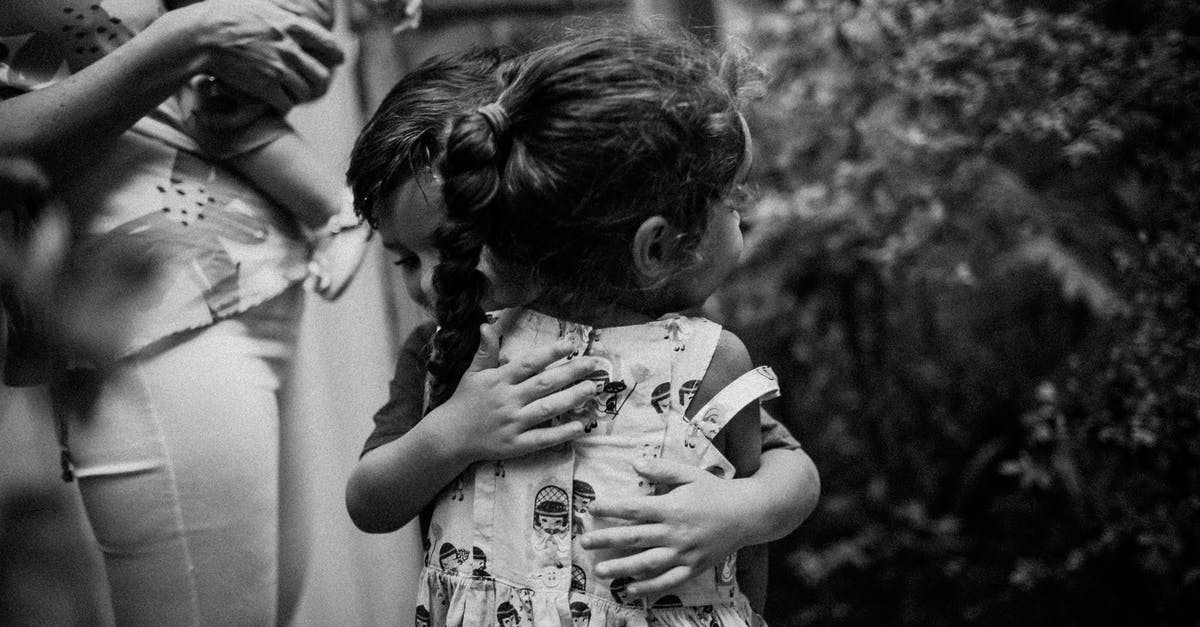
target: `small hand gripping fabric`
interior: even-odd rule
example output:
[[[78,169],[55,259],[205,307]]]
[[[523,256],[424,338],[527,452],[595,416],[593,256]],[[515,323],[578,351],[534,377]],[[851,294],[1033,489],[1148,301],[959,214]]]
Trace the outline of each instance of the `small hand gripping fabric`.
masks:
[[[718,449],[712,444],[712,440],[738,412],[753,402],[773,399],[779,396],[777,377],[768,366],[760,366],[746,373],[723,388],[689,420],[677,418],[669,422],[664,437],[663,456],[701,467],[715,475],[725,478],[733,478],[735,470],[732,465]]]

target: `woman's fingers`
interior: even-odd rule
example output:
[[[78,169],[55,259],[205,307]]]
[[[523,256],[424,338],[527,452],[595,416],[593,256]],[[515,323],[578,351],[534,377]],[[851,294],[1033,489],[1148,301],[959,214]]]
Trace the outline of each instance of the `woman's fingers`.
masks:
[[[300,48],[295,46],[290,46],[281,51],[281,58],[304,84],[307,98],[311,100],[325,94],[332,79],[332,70]]]
[[[287,106],[283,108],[276,107],[277,111],[284,112],[290,110],[292,106],[309,101],[313,99],[311,88],[305,80],[291,67],[279,67],[276,73],[276,80],[280,89],[286,96],[288,100]]]
[[[586,550],[609,549],[640,549],[659,547],[666,544],[672,531],[666,525],[655,523],[603,528],[586,532],[580,538],[581,546]],[[589,505],[589,512],[593,511]]]
[[[307,16],[326,28],[332,28],[334,20],[334,8],[329,0],[270,0],[272,4],[293,14]]]
[[[203,21],[210,25],[215,54],[206,70],[237,89],[262,99],[281,111],[285,111],[295,104],[311,100],[326,92],[332,77],[332,69],[344,61],[345,56],[333,34],[312,20],[292,13],[271,2],[240,0],[228,0],[211,6],[206,2]]]
[[[222,55],[208,68],[208,72],[236,90],[266,102],[278,111],[285,112],[302,100],[309,90],[306,81],[279,59],[277,50],[274,58],[251,61],[233,54]]]
[[[336,38],[330,31],[307,19],[297,19],[287,27],[286,32],[301,48],[317,62],[327,69],[331,69],[345,62],[345,54]]]

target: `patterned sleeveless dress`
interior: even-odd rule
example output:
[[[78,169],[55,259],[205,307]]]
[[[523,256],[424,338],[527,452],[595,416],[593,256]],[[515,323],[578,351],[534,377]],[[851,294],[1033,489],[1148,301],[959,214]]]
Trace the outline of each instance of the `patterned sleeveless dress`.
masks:
[[[726,387],[689,420],[684,414],[703,379],[718,340],[721,326],[701,318],[672,317],[638,325],[598,328],[566,322],[527,310],[504,310],[494,322],[502,338],[501,359],[512,358],[559,338],[570,338],[577,349],[566,360],[581,355],[600,356],[606,366],[592,375],[604,392],[580,411],[554,419],[584,421],[585,435],[571,443],[519,458],[473,464],[438,497],[426,541],[426,565],[419,582],[416,625],[620,627],[702,625],[728,627],[754,624],[754,616],[735,579],[735,555],[728,556],[720,566],[654,598],[635,598],[623,592],[628,580],[610,580],[595,575],[594,564],[622,555],[612,551],[585,551],[577,544],[580,533],[620,522],[589,516],[588,504],[596,498],[647,495],[656,489],[633,471],[632,462],[644,456],[677,459],[730,479],[735,470],[710,440],[747,404],[779,394],[774,375],[765,367],[753,370]]]

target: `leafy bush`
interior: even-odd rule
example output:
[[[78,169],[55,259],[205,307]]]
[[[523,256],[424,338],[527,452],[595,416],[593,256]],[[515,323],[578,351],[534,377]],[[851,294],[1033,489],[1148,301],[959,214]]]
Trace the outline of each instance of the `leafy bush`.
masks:
[[[1189,2],[1068,2],[889,0],[793,1],[756,19],[752,45],[774,81],[751,121],[757,145],[754,179],[762,193],[752,216],[744,266],[717,299],[721,317],[789,384],[776,411],[799,436],[822,471],[823,497],[815,517],[776,547],[768,620],[775,624],[1191,624],[1200,611],[1200,162],[1200,8]]]

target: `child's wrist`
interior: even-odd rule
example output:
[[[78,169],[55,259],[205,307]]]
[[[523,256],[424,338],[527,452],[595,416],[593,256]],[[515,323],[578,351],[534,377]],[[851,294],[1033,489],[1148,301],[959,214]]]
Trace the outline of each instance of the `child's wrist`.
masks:
[[[481,459],[469,444],[469,438],[464,438],[462,433],[456,433],[443,414],[446,405],[442,405],[432,411],[414,427],[413,432],[421,431],[419,436],[422,441],[422,449],[435,458],[442,460],[448,465],[457,467],[461,466],[460,470]]]
[[[766,497],[770,492],[770,484],[753,475],[730,480],[732,485],[739,486],[734,492],[738,495],[734,500],[736,511],[752,511],[760,513],[740,522],[735,533],[740,536],[739,545],[744,546],[759,544],[775,538],[777,528],[783,523],[782,508],[774,499]]]
[[[373,231],[367,223],[364,216],[357,214],[354,209],[352,192],[347,188],[343,190],[342,199],[339,206],[339,210],[331,215],[322,224],[307,229],[310,241],[316,241],[353,231],[362,231],[361,235],[364,241],[370,240],[373,235]]]

